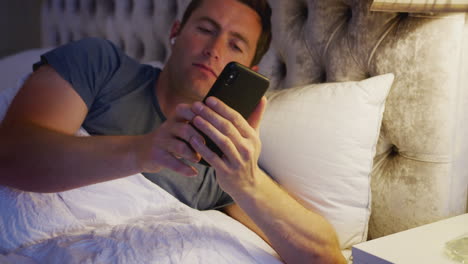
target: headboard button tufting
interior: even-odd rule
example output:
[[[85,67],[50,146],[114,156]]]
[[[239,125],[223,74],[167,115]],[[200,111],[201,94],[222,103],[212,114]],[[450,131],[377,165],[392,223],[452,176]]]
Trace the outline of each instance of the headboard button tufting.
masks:
[[[299,6],[298,7],[298,19],[301,24],[304,24],[307,19],[309,15],[308,8],[308,6],[306,2],[300,2]]]
[[[96,0],[90,0],[88,3],[88,11],[91,16],[95,16],[96,15],[97,5]]]
[[[62,12],[66,12],[66,0],[60,0],[59,3],[60,11]]]
[[[167,54],[168,52],[164,45],[165,44],[160,41],[156,41],[155,46],[156,48],[157,46],[157,53],[155,58],[151,58],[154,59],[156,59],[158,61],[165,61],[166,57],[167,59],[168,54]]]
[[[136,44],[135,57],[139,59],[140,61],[145,55],[145,48],[143,43],[140,38],[136,38],[135,41]]]
[[[55,46],[59,46],[62,42],[61,41],[61,36],[59,30],[56,28],[54,31],[54,38]]]
[[[125,10],[127,14],[128,17],[131,17],[132,13],[134,9],[134,3],[133,1],[135,0],[127,0],[126,3],[127,6],[126,6]]]
[[[52,10],[53,2],[53,0],[47,0],[46,5],[47,3],[47,8],[49,12]]]
[[[146,14],[147,14],[148,17],[152,17],[154,14],[154,4],[153,0],[146,0],[144,9]]]
[[[66,41],[68,42],[72,42],[74,39],[73,34],[74,33],[70,31],[70,32],[67,33]]]
[[[105,0],[103,5],[104,11],[105,14],[110,17],[114,17],[115,15],[116,10],[115,9],[115,0]],[[102,1],[104,0],[100,0]]]
[[[345,16],[347,19],[347,21],[350,21],[353,17],[353,11],[351,7],[347,8],[345,12]]]
[[[178,15],[182,16],[182,11],[184,10],[180,10],[182,7],[178,1],[170,1],[168,8],[168,15],[169,13],[171,17],[177,17]],[[182,19],[182,17],[178,17],[178,19]]]
[[[278,66],[278,76],[280,76],[280,79],[285,79],[287,75],[287,67],[285,62],[283,61],[281,61]]]
[[[320,83],[327,82],[327,73],[328,72],[324,71],[320,74],[319,80],[318,82]]]
[[[122,50],[125,51],[126,49],[125,41],[121,38],[120,37],[117,41],[116,45]]]
[[[81,2],[80,0],[77,0],[73,1],[73,3],[72,7],[73,7],[72,13],[75,14],[79,14],[81,10]]]

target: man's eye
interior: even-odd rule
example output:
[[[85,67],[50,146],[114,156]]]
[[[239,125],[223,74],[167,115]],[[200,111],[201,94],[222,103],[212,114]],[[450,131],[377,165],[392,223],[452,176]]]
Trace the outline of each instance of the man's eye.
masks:
[[[232,49],[234,49],[234,50],[239,52],[243,52],[243,51],[239,46],[235,44],[231,44]]]
[[[213,31],[207,28],[202,27],[198,27],[198,30],[203,33],[211,34],[212,32]]]

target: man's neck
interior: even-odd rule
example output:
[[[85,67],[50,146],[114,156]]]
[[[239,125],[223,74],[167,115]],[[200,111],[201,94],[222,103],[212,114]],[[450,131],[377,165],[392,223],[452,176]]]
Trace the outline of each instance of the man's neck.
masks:
[[[175,114],[175,110],[177,105],[183,103],[193,103],[196,99],[189,98],[188,94],[181,94],[183,90],[178,87],[174,87],[175,83],[171,81],[168,70],[164,68],[160,74],[155,86],[157,99],[161,110],[166,118],[167,119],[172,118]]]
[[[163,68],[156,83],[155,87],[154,87],[159,106],[164,115],[167,119],[171,118],[174,114],[175,109],[175,105],[177,105],[177,101],[174,97],[170,91],[169,79],[168,72]]]

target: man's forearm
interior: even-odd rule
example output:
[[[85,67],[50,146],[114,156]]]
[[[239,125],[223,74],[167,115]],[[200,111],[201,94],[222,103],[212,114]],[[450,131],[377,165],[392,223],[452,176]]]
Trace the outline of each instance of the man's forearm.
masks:
[[[3,129],[0,135],[0,143],[2,147],[0,151],[0,184],[28,191],[43,192],[57,192],[131,175],[138,172],[134,156],[131,150],[135,137],[121,136],[78,137],[64,134],[37,127],[31,126],[23,129]]]
[[[234,198],[237,203],[249,216],[267,237],[269,242],[286,263],[346,263],[339,249],[339,244],[333,227],[321,216],[305,208],[265,174],[261,171],[261,176],[259,182],[243,195],[236,195]]]

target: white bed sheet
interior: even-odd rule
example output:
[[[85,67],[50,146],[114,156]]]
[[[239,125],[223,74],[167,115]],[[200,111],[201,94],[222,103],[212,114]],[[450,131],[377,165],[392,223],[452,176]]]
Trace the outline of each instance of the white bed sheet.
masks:
[[[24,193],[1,186],[1,211],[10,215],[13,221],[9,222],[4,220],[0,228],[1,235],[4,239],[2,249],[5,253],[0,260],[15,262],[21,257],[30,261],[41,263],[281,263],[278,256],[272,248],[254,233],[238,222],[218,211],[199,211],[188,207],[139,174],[122,179],[55,194]],[[17,208],[8,207],[9,204],[17,205]],[[6,240],[10,241],[9,245],[5,245]],[[4,201],[9,198],[10,203]]]

